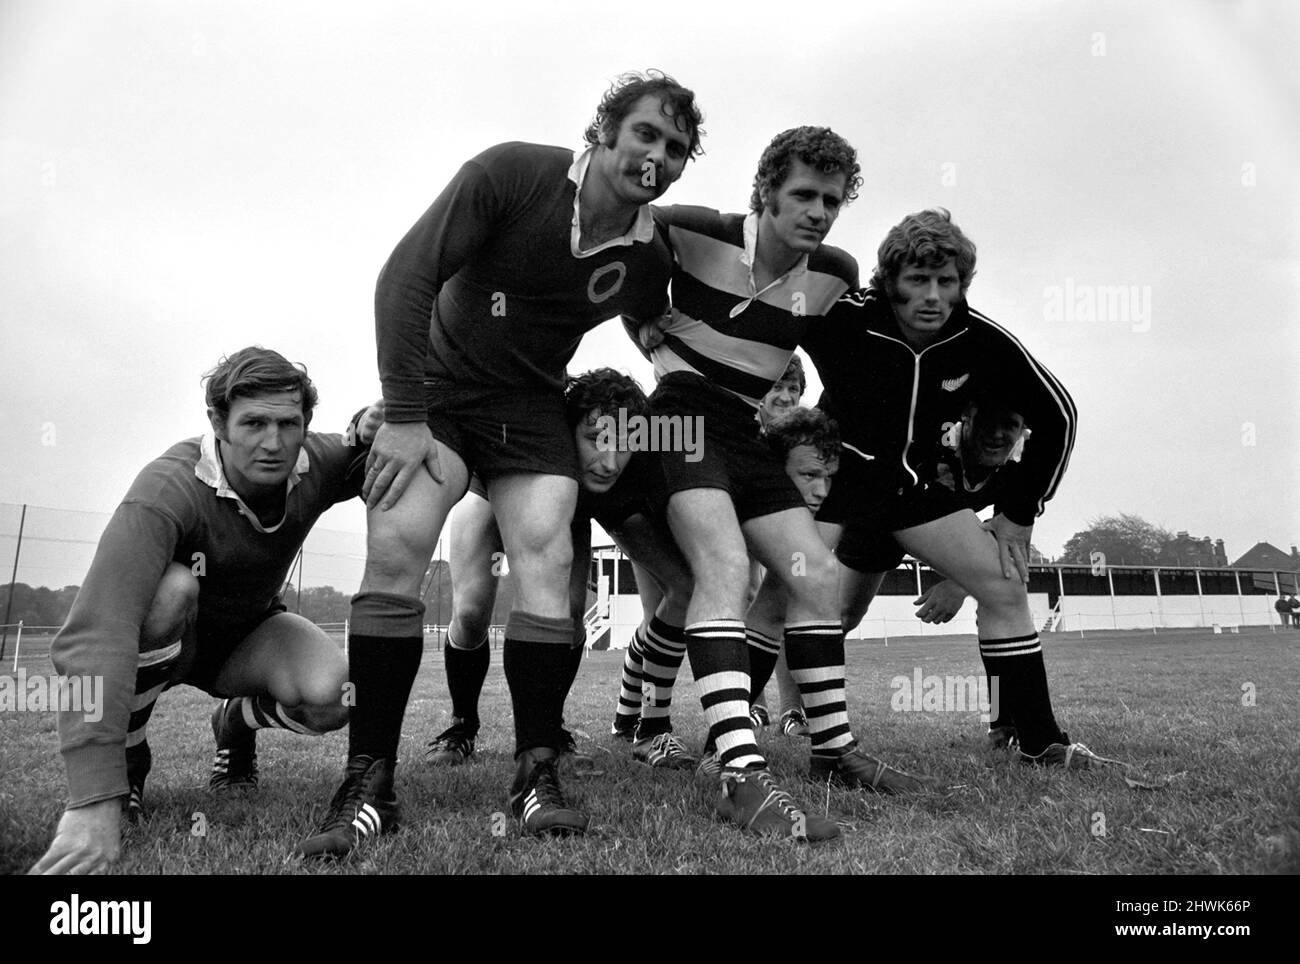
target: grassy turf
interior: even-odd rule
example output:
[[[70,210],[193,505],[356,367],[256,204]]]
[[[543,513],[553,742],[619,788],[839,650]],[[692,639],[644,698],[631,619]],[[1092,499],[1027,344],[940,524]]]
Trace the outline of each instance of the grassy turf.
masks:
[[[146,792],[151,819],[125,834],[122,873],[773,873],[969,873],[1154,874],[1298,872],[1300,864],[1300,632],[1230,635],[1178,632],[1049,637],[1045,646],[1057,715],[1071,735],[1100,753],[1139,763],[1148,774],[1177,777],[1162,791],[1130,788],[1120,771],[1063,774],[1020,767],[1005,753],[986,751],[977,712],[898,712],[890,709],[895,676],[977,674],[981,666],[971,637],[849,644],[850,718],[863,745],[900,766],[941,777],[959,788],[904,801],[806,784],[807,742],[787,740],[768,729],[760,738],[776,775],[807,808],[830,813],[846,831],[840,841],[814,846],[749,839],[709,813],[713,789],[686,774],[650,771],[631,760],[627,746],[608,737],[622,654],[598,652],[586,660],[567,705],[567,721],[591,738],[578,741],[593,754],[598,772],[581,776],[566,763],[565,790],[593,816],[593,833],[578,840],[531,840],[500,819],[512,770],[509,702],[496,651],[482,702],[485,721],[474,763],[437,772],[422,763],[423,744],[448,723],[449,709],[439,647],[429,645],[406,719],[398,783],[406,823],[345,864],[309,866],[287,856],[296,841],[311,831],[336,786],[347,747],[344,733],[313,739],[273,731],[258,738],[262,788],[248,797],[214,798],[206,792],[211,698],[185,687],[164,695],[149,729],[155,764]],[[52,713],[0,713],[0,873],[21,872],[41,855],[58,820],[65,791]],[[698,750],[703,721],[687,667],[674,712],[677,733]],[[29,673],[50,672],[47,659],[23,659]],[[1242,705],[1246,683],[1253,684],[1254,706]]]

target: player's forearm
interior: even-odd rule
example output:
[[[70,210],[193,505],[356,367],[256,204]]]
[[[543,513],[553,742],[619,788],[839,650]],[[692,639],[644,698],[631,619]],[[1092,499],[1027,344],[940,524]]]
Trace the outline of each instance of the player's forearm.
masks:
[[[102,536],[94,559],[67,619],[51,646],[51,659],[68,695],[66,708],[60,707],[58,723],[61,753],[67,769],[70,808],[127,793],[124,746],[134,700],[141,628],[175,546],[174,523],[162,514],[137,504],[122,504]],[[71,696],[80,692],[80,706]]]
[[[422,421],[427,417],[424,396],[424,371],[428,348],[428,327],[438,288],[436,281],[404,242],[389,259],[379,278],[375,299],[375,326],[379,373],[385,402],[385,420],[392,422]]]
[[[1077,422],[1072,403],[1065,395],[1065,405],[1058,407],[1055,402],[1036,413],[1037,423],[1031,422],[1032,434],[1027,443],[1015,479],[999,502],[997,510],[1012,521],[1022,525],[1031,525],[1055,494],[1065,474],[1073,447]]]
[[[1073,399],[1059,380],[1020,345],[1007,337],[995,357],[1001,356],[998,367],[1007,383],[1009,397],[1016,398],[1025,422],[1031,431],[1013,481],[999,500],[997,511],[1019,525],[1031,525],[1055,493],[1067,469],[1077,430],[1077,411]]]
[[[96,614],[90,602],[73,610],[50,652],[67,697],[58,714],[60,749],[67,772],[70,808],[125,794],[127,790],[124,749],[130,714],[133,707],[140,627],[128,620],[116,620]],[[80,701],[71,699],[79,692]]]

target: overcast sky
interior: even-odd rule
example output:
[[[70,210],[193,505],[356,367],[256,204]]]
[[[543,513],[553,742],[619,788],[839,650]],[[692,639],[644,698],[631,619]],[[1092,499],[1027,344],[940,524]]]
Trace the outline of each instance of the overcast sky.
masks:
[[[378,395],[372,304],[375,276],[394,245],[465,159],[504,139],[576,146],[604,87],[622,70],[659,66],[696,91],[706,114],[706,151],[664,199],[743,211],[760,151],[775,133],[798,124],[829,124],[859,148],[866,185],[828,238],[869,267],[883,233],[909,211],[943,204],[980,248],[971,304],[1013,330],[1074,394],[1081,420],[1070,472],[1035,530],[1034,543],[1052,555],[1095,515],[1129,511],[1176,530],[1225,539],[1231,559],[1262,539],[1286,549],[1300,538],[1300,265],[1297,220],[1300,204],[1300,28],[1289,3],[1040,3],[556,4],[29,2],[0,2],[0,502],[111,512],[140,468],[174,442],[206,429],[199,376],[223,354],[257,342],[306,363],[322,394],[315,427],[338,430],[357,406]],[[588,335],[571,369],[609,363],[652,381],[616,322]],[[322,526],[362,531],[364,515],[356,504],[331,511]]]

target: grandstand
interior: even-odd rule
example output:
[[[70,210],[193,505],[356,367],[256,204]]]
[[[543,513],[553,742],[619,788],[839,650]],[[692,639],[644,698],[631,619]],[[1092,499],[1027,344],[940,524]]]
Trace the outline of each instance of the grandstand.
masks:
[[[1031,566],[1030,605],[1038,628],[1062,634],[1115,630],[1222,629],[1280,626],[1272,604],[1279,592],[1300,593],[1300,564],[1285,568],[1041,565]],[[72,598],[63,588],[80,584],[109,515],[0,503],[0,579],[8,568],[11,584],[45,587],[46,613],[63,606],[62,612],[26,622],[27,626],[58,624]],[[975,633],[975,606],[969,602],[952,622],[936,626],[918,621],[912,601],[941,578],[922,564],[909,559],[887,576],[864,621],[848,638],[886,640],[896,637]],[[588,645],[599,649],[624,647],[642,616],[631,565],[615,546],[594,547],[588,599]],[[365,535],[317,527],[310,535],[285,587],[288,596],[297,600],[304,588],[329,587],[346,596],[356,591],[364,568]],[[437,634],[451,617],[449,581],[441,542],[426,580],[425,598],[430,634]],[[18,595],[0,584],[0,623],[15,626],[4,632],[11,650],[18,616],[13,609]],[[502,624],[514,595],[506,575],[493,621]],[[325,626],[345,617],[344,610],[314,616]],[[1279,552],[1275,561],[1284,564],[1295,558]],[[342,638],[342,624],[329,626]]]
[[[1198,628],[1235,630],[1244,627],[1278,627],[1279,619],[1272,605],[1279,591],[1295,592],[1300,579],[1300,571],[1122,566],[1039,565],[1030,567],[1029,598],[1036,625],[1043,631],[1070,633],[1109,630],[1153,630]],[[902,636],[949,635],[976,632],[974,603],[969,601],[952,621],[938,626],[917,620],[913,600],[943,578],[920,562],[909,559],[887,575],[862,624],[850,633],[848,639],[886,639]],[[608,587],[610,640],[613,646],[624,645],[642,616],[630,564],[612,547],[593,552],[593,580],[604,580]]]

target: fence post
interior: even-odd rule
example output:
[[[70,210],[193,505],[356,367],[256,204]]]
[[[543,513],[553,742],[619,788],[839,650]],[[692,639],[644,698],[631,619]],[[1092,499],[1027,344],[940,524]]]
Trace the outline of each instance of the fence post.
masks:
[[[1239,615],[1240,621],[1239,625],[1245,625],[1244,607],[1241,589],[1240,575],[1240,571],[1234,571],[1234,575],[1237,589],[1237,595],[1239,606]]]
[[[23,503],[20,518],[20,526],[16,545],[11,577],[10,589],[3,621],[3,634],[0,638],[0,659],[3,659],[7,642],[7,633],[16,582],[16,576],[21,549],[27,504]]]

